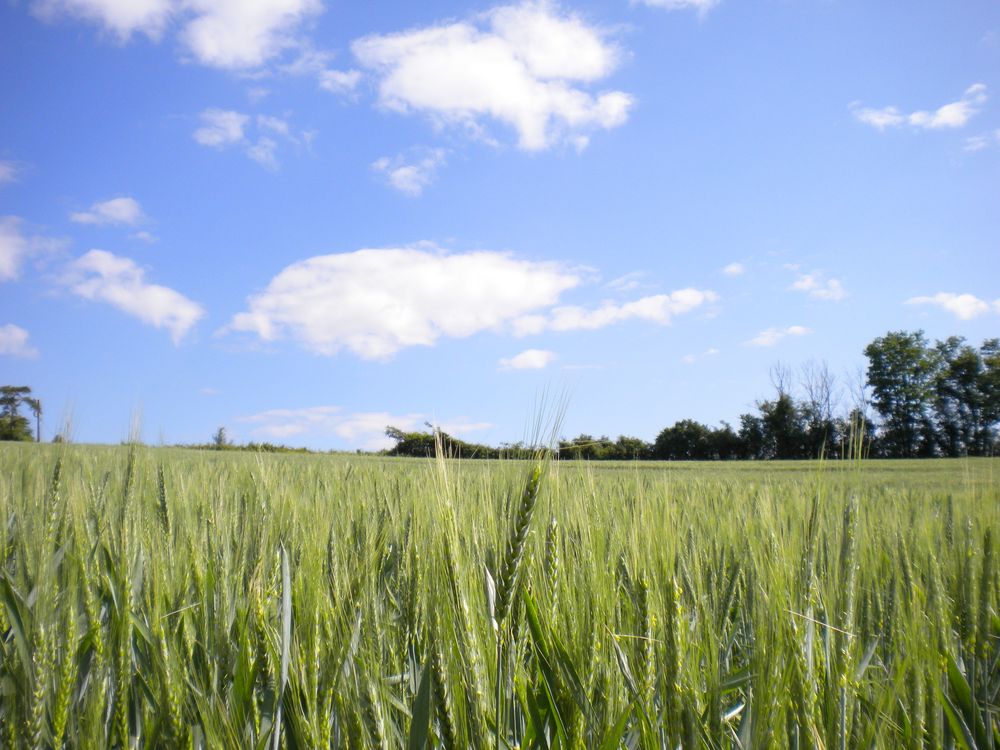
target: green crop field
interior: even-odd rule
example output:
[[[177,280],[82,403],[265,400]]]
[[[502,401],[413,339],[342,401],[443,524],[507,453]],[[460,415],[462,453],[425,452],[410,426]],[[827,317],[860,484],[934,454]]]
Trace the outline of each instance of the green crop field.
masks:
[[[1000,460],[671,464],[445,461],[208,452],[132,447],[0,446],[0,745],[13,748],[776,748],[1000,748],[1000,581],[995,543],[1000,527]]]

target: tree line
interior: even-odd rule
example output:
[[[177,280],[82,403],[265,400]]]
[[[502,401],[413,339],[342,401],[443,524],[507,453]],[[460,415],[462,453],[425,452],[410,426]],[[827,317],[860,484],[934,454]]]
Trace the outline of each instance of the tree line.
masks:
[[[738,424],[711,426],[687,418],[661,430],[652,443],[633,436],[619,436],[616,440],[584,434],[557,442],[559,457],[566,460],[728,460],[807,459],[822,455],[833,458],[860,456],[894,458],[979,456],[1000,455],[1000,338],[987,339],[977,348],[958,335],[930,343],[923,332],[892,331],[871,341],[864,350],[868,368],[845,389],[825,364],[808,364],[796,375],[781,365],[772,368],[773,397],[755,402],[755,410],[739,416]],[[494,459],[531,457],[534,448],[519,442],[496,447],[463,441],[443,432],[408,432],[389,425],[385,432],[395,445],[383,453],[398,456],[434,456],[438,439],[446,455]],[[41,440],[42,405],[28,386],[0,386],[0,440]],[[304,451],[265,443],[233,445],[221,427],[208,445],[194,446],[219,450]]]
[[[985,456],[1000,454],[1000,339],[988,339],[976,348],[957,335],[930,343],[923,332],[894,331],[872,340],[864,349],[868,369],[845,389],[825,364],[806,364],[796,378],[790,370],[779,365],[772,369],[773,398],[756,401],[755,410],[741,415],[736,426],[723,422],[716,428],[687,418],[663,429],[652,443],[632,436],[619,436],[616,440],[585,434],[557,443],[559,458],[566,460],[744,460],[838,458],[860,456],[891,458]],[[518,443],[493,447],[463,441],[441,432],[439,437],[447,454],[485,458],[524,457],[531,447]],[[406,432],[390,426],[385,433],[396,443],[389,455],[433,456],[436,442],[433,433]]]

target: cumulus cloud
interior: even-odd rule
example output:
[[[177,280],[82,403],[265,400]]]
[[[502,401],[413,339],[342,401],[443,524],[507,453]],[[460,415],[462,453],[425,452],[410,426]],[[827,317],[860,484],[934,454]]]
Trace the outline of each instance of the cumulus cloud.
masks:
[[[107,303],[155,328],[167,328],[176,345],[204,313],[202,307],[173,289],[145,282],[145,271],[129,258],[117,256],[107,251],[94,249],[88,252],[69,266],[64,282],[73,293],[85,299]]]
[[[969,320],[987,313],[991,308],[990,303],[971,294],[959,294],[948,292],[940,292],[931,296],[918,296],[906,300],[906,304],[917,305],[930,305],[942,308],[961,320]],[[1000,314],[1000,298],[992,304],[992,308]]]
[[[743,263],[738,262],[734,262],[725,266],[721,269],[723,274],[730,276],[739,276],[745,273],[746,269]]]
[[[714,7],[719,4],[720,0],[637,0],[647,6],[663,8],[669,10],[694,10],[703,15]]]
[[[553,362],[556,358],[555,353],[550,351],[537,349],[528,349],[510,358],[502,358],[499,362],[500,369],[507,370],[543,369]]]
[[[424,157],[408,160],[401,155],[394,158],[383,157],[377,160],[371,165],[373,170],[383,176],[389,185],[399,191],[411,196],[419,196],[427,186],[431,184],[437,171],[445,163],[446,153],[444,149],[431,149]]]
[[[123,41],[127,40],[135,33],[142,33],[153,39],[159,39],[163,32],[172,14],[180,8],[180,4],[174,0],[36,0],[32,5],[33,12],[43,20],[52,21],[62,17],[73,17],[100,24],[108,31]]]
[[[881,131],[886,129],[908,125],[915,128],[926,129],[959,128],[964,126],[974,115],[978,113],[988,98],[986,84],[976,83],[967,88],[962,97],[957,101],[946,104],[933,111],[920,110],[909,113],[902,112],[895,106],[876,108],[863,107],[860,102],[851,102],[850,109],[856,119]]]
[[[785,338],[791,336],[800,336],[812,333],[810,329],[798,325],[795,325],[784,328],[769,328],[762,331],[755,337],[746,342],[750,346],[768,347],[773,346]]]
[[[438,123],[459,125],[485,138],[486,120],[499,121],[516,130],[521,149],[539,151],[560,142],[585,146],[588,131],[615,128],[626,121],[634,99],[622,91],[590,92],[583,87],[610,76],[618,64],[621,53],[602,30],[544,0],[497,7],[470,20],[419,28],[394,34],[368,36],[355,41],[351,48],[362,66],[374,72],[379,81],[379,100],[384,107],[400,112],[418,112],[429,116]]]
[[[835,278],[826,278],[824,272],[816,271],[808,274],[800,274],[791,286],[792,290],[805,292],[815,299],[830,301],[841,301],[848,295],[841,281]]]
[[[134,33],[142,33],[157,41],[173,23],[179,24],[179,38],[185,52],[202,65],[234,70],[259,68],[288,50],[304,46],[300,30],[306,21],[322,12],[322,0],[36,0],[31,7],[37,16],[48,21],[69,17],[96,23],[122,41],[127,41]]]
[[[352,446],[368,450],[382,450],[393,446],[394,442],[384,434],[387,426],[393,426],[405,431],[422,430],[429,416],[421,413],[398,414],[382,411],[345,413],[339,406],[315,406],[296,409],[274,409],[243,417],[238,420],[251,426],[251,432],[255,437],[267,439],[286,440],[297,437],[323,438],[338,437]],[[452,435],[459,435],[490,428],[493,424],[460,418],[439,425],[442,429]]]
[[[139,203],[133,198],[124,196],[93,204],[88,211],[71,213],[70,220],[77,223],[100,226],[107,225],[123,225],[134,226],[144,221],[146,218]]]
[[[519,260],[505,253],[486,251],[452,254],[437,249],[407,248],[399,249],[370,249],[314,257],[288,266],[273,279],[265,290],[249,298],[247,311],[235,315],[227,329],[252,333],[268,342],[290,336],[310,350],[330,356],[345,348],[366,359],[386,359],[407,346],[431,346],[441,337],[465,337],[484,330],[500,330],[519,317],[556,303],[561,293],[582,283],[578,275],[556,263]]]
[[[29,344],[29,332],[13,323],[0,326],[0,356],[9,356],[32,359],[38,357],[38,351]]]
[[[181,33],[182,41],[199,62],[205,65],[229,69],[244,69],[260,67],[284,51],[299,44],[296,34],[303,22],[323,11],[319,0],[188,0],[184,5],[194,11],[195,17],[187,22]]]

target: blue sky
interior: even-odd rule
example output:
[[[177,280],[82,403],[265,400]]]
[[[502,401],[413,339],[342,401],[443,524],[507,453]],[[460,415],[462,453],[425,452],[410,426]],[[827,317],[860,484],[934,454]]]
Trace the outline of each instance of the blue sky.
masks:
[[[958,334],[977,344],[1000,330],[1000,4],[931,2],[667,0],[499,4],[437,1],[353,3],[306,0],[13,0],[0,10],[0,383],[29,384],[44,403],[46,440],[68,421],[80,442],[118,442],[137,413],[147,442],[201,442],[223,424],[233,438],[342,449],[380,447],[387,423],[411,430],[431,420],[466,438],[495,444],[523,438],[541,392],[569,394],[562,433],[630,434],[648,439],[679,418],[732,422],[770,392],[769,368],[825,361],[846,392],[868,342],[885,331],[924,329],[931,338]]]

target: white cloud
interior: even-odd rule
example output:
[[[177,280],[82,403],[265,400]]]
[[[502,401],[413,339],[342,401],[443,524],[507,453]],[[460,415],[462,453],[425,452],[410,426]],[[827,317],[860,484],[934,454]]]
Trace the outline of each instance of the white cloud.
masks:
[[[755,337],[745,343],[752,346],[768,347],[773,346],[783,339],[789,336],[800,336],[812,333],[811,329],[798,325],[795,325],[784,328],[769,328],[761,332]]]
[[[408,162],[401,155],[392,159],[385,157],[380,158],[371,165],[374,170],[385,177],[389,185],[403,193],[412,196],[419,196],[423,191],[433,180],[438,168],[445,163],[446,152],[442,149],[432,149],[424,157]]]
[[[193,133],[194,139],[202,145],[219,148],[242,142],[244,138],[244,129],[249,120],[249,116],[238,112],[213,108],[203,111],[200,116],[203,125]]]
[[[510,358],[502,358],[499,362],[500,369],[505,370],[543,369],[553,362],[556,358],[555,353],[547,350],[532,349],[528,349]]]
[[[734,262],[725,266],[721,269],[723,274],[730,276],[739,276],[745,273],[746,269],[743,263],[738,262]]]
[[[841,301],[848,295],[841,281],[835,278],[826,278],[824,272],[816,271],[808,274],[800,274],[790,288],[793,290],[806,292],[813,298],[829,301]]]
[[[64,282],[73,293],[85,299],[107,303],[140,320],[157,328],[165,328],[170,331],[172,339],[176,345],[187,332],[204,314],[202,307],[174,290],[160,285],[150,284],[145,281],[145,272],[131,259],[114,255],[108,251],[94,249],[88,252],[69,266]]]
[[[541,150],[558,143],[582,144],[579,139],[591,130],[615,128],[626,121],[634,99],[620,90],[593,94],[580,86],[608,77],[618,64],[620,53],[601,30],[586,24],[579,16],[560,10],[554,3],[542,1],[497,7],[468,21],[431,26],[389,35],[371,35],[353,42],[352,49],[359,62],[379,76],[379,101],[387,108],[401,112],[420,111],[440,123],[461,125],[485,138],[485,119],[500,121],[517,130],[519,147],[526,150]]]
[[[14,162],[10,161],[0,161],[0,185],[16,182],[19,170],[18,165]]]
[[[617,292],[622,293],[636,290],[642,285],[641,281],[645,275],[645,272],[638,271],[625,274],[610,281],[605,286],[610,289]]]
[[[130,238],[149,244],[154,243],[158,241],[158,237],[154,235],[151,232],[144,230],[133,233]]]
[[[380,450],[392,447],[395,442],[385,436],[385,428],[391,425],[405,431],[423,430],[429,416],[420,413],[396,414],[384,411],[345,413],[337,406],[316,406],[296,409],[274,409],[243,417],[239,421],[253,426],[251,432],[256,438],[284,440],[299,436],[308,436],[313,438],[338,437],[352,445],[367,450]],[[454,436],[490,428],[492,424],[485,422],[473,422],[463,417],[439,425],[441,429]]]
[[[37,16],[49,22],[63,16],[77,17],[90,22],[96,22],[123,41],[128,40],[136,32],[143,33],[153,39],[159,39],[163,32],[171,15],[179,9],[180,5],[176,0],[35,0],[31,8]]]
[[[0,282],[19,278],[22,263],[29,257],[44,259],[58,254],[68,246],[69,240],[63,239],[24,234],[22,218],[15,216],[0,216]]]
[[[318,75],[319,87],[334,94],[342,94],[349,93],[355,89],[361,80],[362,75],[360,71],[354,70],[343,71],[331,69],[322,70]]]
[[[200,115],[202,126],[193,132],[193,138],[199,143],[206,146],[221,149],[233,146],[241,146],[245,154],[254,161],[270,169],[277,169],[279,162],[277,158],[278,143],[273,136],[283,138],[286,142],[299,143],[298,139],[292,132],[291,126],[287,119],[261,114],[255,117],[239,112],[213,108],[203,111]],[[309,134],[307,140],[311,140],[313,134]]]
[[[185,7],[195,12],[195,17],[187,22],[181,33],[182,42],[201,64],[228,69],[250,69],[262,66],[286,50],[301,45],[297,33],[303,22],[322,11],[321,0],[187,0]]]
[[[981,134],[975,136],[971,136],[966,139],[966,144],[964,150],[967,152],[977,152],[995,146],[1000,146],[1000,128],[991,133]]]
[[[594,330],[632,319],[644,320],[668,326],[674,316],[690,312],[703,305],[717,300],[717,296],[713,291],[688,288],[669,293],[644,297],[634,301],[621,304],[606,302],[594,309],[574,305],[557,307],[552,310],[550,318],[544,322],[543,328],[555,331]],[[537,321],[529,321],[523,333],[537,333]]]
[[[977,83],[967,88],[960,100],[946,104],[933,111],[918,110],[908,114],[900,111],[897,107],[891,106],[878,109],[862,107],[860,102],[854,102],[849,106],[856,120],[881,130],[891,127],[897,127],[907,124],[915,128],[926,129],[959,128],[964,126],[974,115],[978,113],[988,98],[986,84]]]
[[[717,348],[712,347],[699,354],[688,354],[683,356],[681,360],[684,364],[691,365],[702,359],[720,354]]]
[[[582,283],[578,276],[557,263],[518,260],[505,253],[486,251],[452,254],[437,249],[409,248],[401,249],[366,249],[353,252],[313,257],[286,267],[271,281],[265,290],[249,298],[247,311],[235,315],[227,329],[252,333],[269,342],[290,336],[315,353],[333,355],[345,348],[366,359],[386,359],[407,346],[431,346],[441,337],[465,337],[484,330],[502,330],[518,318],[556,303],[561,293]]]
[[[253,160],[262,165],[271,169],[276,169],[279,165],[276,156],[277,143],[272,139],[265,136],[258,139],[256,143],[248,146],[246,150],[247,155]]]
[[[699,14],[703,15],[714,7],[719,4],[720,0],[637,0],[647,6],[663,8],[669,10],[696,10]]]
[[[931,296],[918,296],[906,300],[906,304],[921,305],[931,305],[939,307],[945,310],[961,320],[969,320],[982,315],[990,311],[991,307],[990,303],[971,294],[957,294],[949,292],[940,292]],[[993,308],[1000,314],[1000,300],[996,300],[993,304]]]
[[[38,351],[29,345],[29,332],[13,323],[0,326],[0,356],[9,356],[32,359],[38,357]]]
[[[0,281],[15,280],[19,275],[21,263],[29,250],[29,241],[22,233],[21,229],[22,223],[21,219],[15,216],[0,216]]]
[[[125,196],[95,203],[90,207],[89,211],[71,213],[70,220],[77,223],[99,226],[106,225],[123,225],[134,226],[144,221],[146,218],[139,203],[133,198]]]

